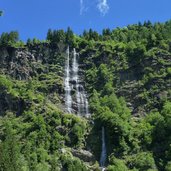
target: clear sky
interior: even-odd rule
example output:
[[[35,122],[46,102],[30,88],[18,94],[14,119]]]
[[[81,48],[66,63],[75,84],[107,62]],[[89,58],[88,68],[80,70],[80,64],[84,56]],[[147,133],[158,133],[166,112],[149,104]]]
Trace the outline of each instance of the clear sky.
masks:
[[[91,28],[99,32],[104,28],[111,28],[122,27],[127,25],[136,23],[139,21],[149,20],[153,22],[163,22],[171,19],[171,0],[0,0],[0,10],[4,10],[4,15],[0,19],[0,33],[4,32],[8,32],[12,30],[17,30],[20,34],[20,38],[23,40],[27,40],[27,38],[31,38],[35,37],[41,39],[45,39],[48,28],[55,29],[66,29],[69,25],[76,34],[80,34],[85,29]]]

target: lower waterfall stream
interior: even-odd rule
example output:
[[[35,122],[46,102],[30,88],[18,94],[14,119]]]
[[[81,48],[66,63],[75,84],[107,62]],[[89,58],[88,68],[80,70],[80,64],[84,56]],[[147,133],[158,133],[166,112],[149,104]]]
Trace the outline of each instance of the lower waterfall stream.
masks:
[[[102,146],[100,160],[100,166],[102,169],[102,170],[106,169],[103,167],[105,167],[106,157],[107,157],[106,148],[105,135],[105,130],[103,126],[102,128],[102,137],[101,142],[102,140]]]

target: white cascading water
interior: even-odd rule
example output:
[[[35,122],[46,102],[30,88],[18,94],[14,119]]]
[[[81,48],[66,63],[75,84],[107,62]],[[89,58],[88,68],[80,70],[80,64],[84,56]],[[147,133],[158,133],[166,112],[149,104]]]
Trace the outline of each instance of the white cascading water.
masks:
[[[66,53],[67,53],[67,57],[65,65],[65,77],[64,81],[65,97],[65,103],[66,109],[68,113],[72,113],[72,100],[71,93],[70,78],[70,58],[69,60],[70,53],[69,48],[68,46]]]
[[[84,94],[85,98],[84,96],[85,102],[85,109],[86,117],[89,117],[90,113],[89,115],[89,111],[88,100],[85,94],[84,92]]]
[[[78,115],[88,117],[89,115],[88,104],[88,100],[85,93],[84,88],[79,78],[79,70],[78,59],[79,55],[76,51],[74,47],[73,52],[72,58],[73,56],[71,68],[70,70],[70,55],[69,46],[66,51],[67,55],[65,66],[65,77],[64,81],[65,87],[65,103],[67,112],[70,113],[74,112],[73,107],[72,109],[73,102],[75,102],[77,106],[77,112],[76,112]],[[74,97],[73,99],[71,95],[71,89],[72,91],[75,87],[76,94],[75,92],[75,97],[76,101],[74,101]]]
[[[102,169],[102,171],[105,170],[105,164],[107,155],[106,150],[105,136],[105,130],[103,126],[102,129],[102,148],[100,160],[100,165]]]
[[[86,116],[87,118],[89,114],[88,107],[88,102],[84,89],[83,85],[80,84],[79,76],[78,73],[79,69],[78,60],[79,55],[76,51],[74,47],[73,52],[73,65],[72,63],[73,76],[72,81],[75,82],[76,92],[77,108],[77,114],[81,116]]]

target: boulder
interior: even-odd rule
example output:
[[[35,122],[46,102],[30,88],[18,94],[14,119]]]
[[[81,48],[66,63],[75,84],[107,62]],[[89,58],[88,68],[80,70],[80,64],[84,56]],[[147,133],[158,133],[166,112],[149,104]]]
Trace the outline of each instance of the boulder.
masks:
[[[71,151],[73,155],[74,156],[79,158],[85,162],[95,162],[95,158],[93,154],[90,152],[86,150],[82,150],[81,148],[81,150],[73,149]]]

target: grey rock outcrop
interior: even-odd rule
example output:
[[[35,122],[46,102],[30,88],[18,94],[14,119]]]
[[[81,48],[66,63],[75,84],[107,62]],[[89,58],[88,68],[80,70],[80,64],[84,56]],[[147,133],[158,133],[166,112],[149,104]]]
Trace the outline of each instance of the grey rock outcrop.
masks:
[[[84,150],[80,149],[82,150],[71,149],[73,150],[71,151],[73,155],[74,156],[79,158],[85,162],[95,162],[96,161],[94,156],[91,152]]]

